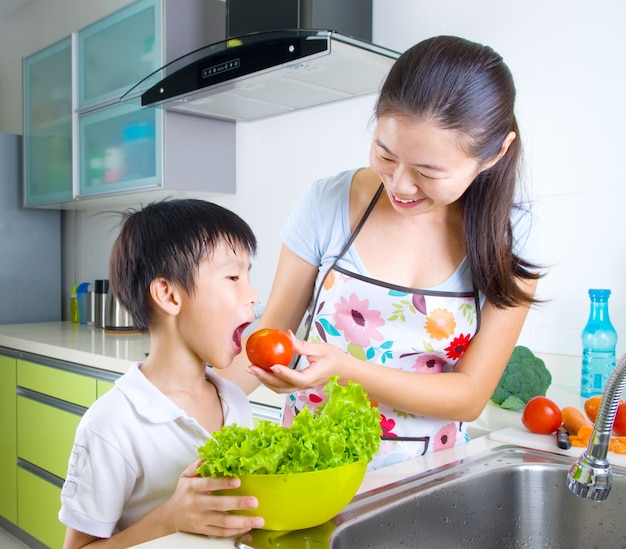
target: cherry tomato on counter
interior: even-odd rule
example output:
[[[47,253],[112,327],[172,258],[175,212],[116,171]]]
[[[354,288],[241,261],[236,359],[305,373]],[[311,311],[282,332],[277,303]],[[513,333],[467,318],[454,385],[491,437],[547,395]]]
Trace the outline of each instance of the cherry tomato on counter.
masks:
[[[626,436],[626,402],[622,399],[620,399],[613,427],[614,433],[618,436]],[[602,395],[595,395],[587,399],[584,404],[584,409],[587,416],[592,423],[595,423],[598,412],[602,399]]]
[[[626,402],[621,401],[618,407],[613,427],[613,432],[618,436],[626,436]]]
[[[602,395],[596,395],[591,397],[590,397],[585,401],[584,406],[584,411],[588,418],[592,423],[595,422],[600,404],[601,403]]]
[[[554,432],[559,428],[562,423],[562,414],[560,408],[551,400],[546,397],[540,396],[536,396],[527,403],[522,413],[522,423],[529,431],[539,434],[549,434]]]
[[[293,344],[288,333],[277,329],[261,329],[251,334],[246,343],[246,352],[251,363],[264,369],[269,370],[272,365],[279,364],[287,366],[292,359],[294,352]]]

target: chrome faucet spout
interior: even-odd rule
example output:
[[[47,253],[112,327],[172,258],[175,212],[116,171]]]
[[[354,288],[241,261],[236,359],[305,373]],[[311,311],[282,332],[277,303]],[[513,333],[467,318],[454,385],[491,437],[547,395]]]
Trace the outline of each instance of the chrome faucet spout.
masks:
[[[626,353],[618,361],[614,370],[609,379],[601,400],[593,431],[586,450],[570,468],[568,475],[568,487],[571,492],[578,496],[598,501],[604,500],[608,495],[612,485],[612,477],[611,466],[607,459],[611,433],[621,396],[626,384]]]

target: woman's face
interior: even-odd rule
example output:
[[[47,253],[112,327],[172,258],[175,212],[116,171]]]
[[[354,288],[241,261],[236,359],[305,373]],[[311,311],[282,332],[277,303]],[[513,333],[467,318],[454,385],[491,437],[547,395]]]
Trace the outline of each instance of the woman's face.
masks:
[[[426,213],[444,208],[454,203],[460,198],[476,177],[485,168],[478,160],[467,155],[461,145],[461,137],[458,132],[441,128],[429,121],[412,119],[401,116],[387,116],[379,119],[370,152],[370,166],[381,178],[392,206],[395,210],[407,215],[414,215]]]

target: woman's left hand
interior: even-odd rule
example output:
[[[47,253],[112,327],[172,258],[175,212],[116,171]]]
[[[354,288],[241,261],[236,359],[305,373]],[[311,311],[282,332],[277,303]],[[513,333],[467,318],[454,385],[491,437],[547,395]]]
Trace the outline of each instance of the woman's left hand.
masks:
[[[291,334],[295,353],[306,356],[310,366],[303,370],[295,370],[278,364],[272,366],[269,371],[254,365],[249,366],[249,371],[265,385],[277,393],[288,393],[296,390],[313,388],[325,384],[331,376],[337,375],[341,378],[342,367],[348,358],[347,354],[335,346],[325,343],[313,343],[300,340]]]

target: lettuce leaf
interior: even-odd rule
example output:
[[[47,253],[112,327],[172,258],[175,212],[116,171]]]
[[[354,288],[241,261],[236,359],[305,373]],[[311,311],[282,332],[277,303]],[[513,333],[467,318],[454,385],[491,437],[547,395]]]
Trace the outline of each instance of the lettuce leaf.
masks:
[[[295,418],[292,426],[288,428],[267,420],[261,420],[254,429],[232,425],[225,426],[206,441],[205,445],[198,449],[198,455],[205,460],[198,469],[200,476],[239,476],[245,474],[281,474],[314,471],[337,467],[356,461],[369,462],[380,446],[380,415],[377,408],[372,406],[361,385],[350,381],[345,385],[339,385],[337,376],[332,376],[324,388],[328,397],[313,414],[306,406]]]

